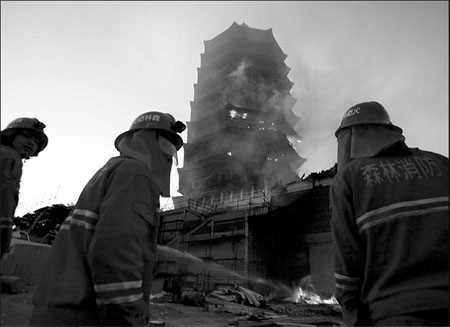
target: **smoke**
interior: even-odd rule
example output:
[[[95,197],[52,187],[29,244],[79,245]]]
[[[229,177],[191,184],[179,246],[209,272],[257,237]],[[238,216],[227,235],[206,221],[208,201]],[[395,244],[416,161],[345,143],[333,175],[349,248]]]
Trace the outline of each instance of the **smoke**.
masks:
[[[304,30],[304,34],[300,36],[301,42],[288,41],[285,50],[288,55],[286,62],[292,68],[289,77],[294,83],[291,93],[298,100],[293,110],[301,118],[295,128],[302,137],[302,143],[298,145],[297,152],[308,160],[300,169],[300,175],[331,168],[336,161],[337,145],[334,133],[339,125],[345,111],[356,103],[368,101],[379,101],[388,111],[393,123],[403,128],[405,132],[421,141],[412,143],[410,146],[419,146],[428,139],[435,144],[441,141],[448,143],[448,137],[429,136],[436,129],[447,131],[449,127],[431,128],[426,136],[422,133],[416,133],[426,126],[434,126],[430,119],[438,114],[430,114],[431,110],[441,110],[435,108],[443,108],[442,117],[446,118],[448,114],[448,50],[443,50],[448,39],[448,33],[444,36],[443,20],[438,19],[442,14],[428,12],[421,4],[408,4],[404,8],[388,5],[389,9],[377,4],[367,14],[355,15],[342,20],[338,19],[332,25],[322,24],[313,31]],[[333,20],[340,16],[330,10],[322,12],[324,21],[328,17]],[[399,25],[398,12],[402,12],[403,22]]]
[[[293,110],[300,118],[294,128],[302,139],[302,143],[297,143],[296,152],[307,160],[298,171],[299,175],[309,175],[310,173],[329,169],[337,162],[337,142],[334,134],[340,123],[344,112],[356,103],[367,101],[378,101],[384,105],[387,101],[384,96],[386,88],[395,73],[392,69],[396,61],[389,62],[383,66],[377,66],[369,59],[362,59],[370,56],[358,56],[358,58],[342,55],[343,49],[329,54],[330,65],[323,67],[315,67],[304,59],[295,58],[292,72],[294,76],[290,78],[295,82],[292,94],[298,100]]]
[[[252,129],[246,132],[246,140],[250,145],[240,155],[244,155],[243,162],[247,165],[252,165],[247,169],[251,170],[257,166],[255,160],[260,163],[265,162],[260,171],[262,178],[272,176],[274,180],[269,179],[263,183],[270,187],[280,179],[293,178],[298,168],[293,161],[289,162],[282,168],[278,160],[288,160],[288,154],[281,154],[277,157],[272,158],[260,150],[268,147],[260,144],[267,141],[261,138],[261,131],[269,127],[290,137],[285,142],[293,142],[292,139],[300,139],[293,128],[299,119],[291,110],[296,101],[289,92],[290,82],[285,75],[288,70],[281,71],[286,67],[281,65],[278,71],[267,72],[249,59],[244,59],[237,65],[236,69],[226,76],[226,85],[222,94],[222,105],[224,106],[228,103],[234,106],[249,111],[245,113],[233,113],[233,115],[244,119]],[[243,142],[237,138],[236,143]],[[280,149],[272,149],[276,153]],[[291,175],[292,177],[285,177]]]
[[[306,158],[306,162],[297,170],[299,176],[307,176],[313,172],[317,172],[331,168],[334,164],[336,151],[333,143],[329,140],[334,140],[333,130],[335,129],[335,121],[328,115],[327,111],[329,108],[321,99],[317,88],[306,69],[302,69],[303,74],[296,81],[296,87],[293,95],[297,98],[297,103],[293,110],[301,117],[293,127],[299,135],[301,140],[293,143],[296,151],[301,157]]]
[[[288,65],[294,68],[289,73],[293,76],[277,79],[286,76],[285,65],[276,72],[277,78],[263,72],[257,64],[249,59],[242,60],[231,73],[226,76],[227,83],[222,95],[222,105],[230,104],[239,107],[259,110],[262,117],[276,121],[285,133],[299,157],[307,159],[303,164],[291,167],[299,176],[330,169],[336,162],[337,143],[334,134],[346,109],[358,102],[374,100],[380,101],[393,75],[391,68],[395,65],[396,61],[385,63],[384,67],[379,65],[367,55],[367,50],[375,57],[384,56],[371,47],[369,50],[359,49],[349,54],[346,47],[336,43],[330,52],[320,52],[323,65],[313,65],[318,54],[313,48],[309,58],[302,53],[297,55],[293,54],[294,62]],[[255,132],[255,139],[249,142],[260,142]],[[249,158],[253,158],[255,154],[248,151]],[[294,81],[292,91],[290,86],[290,81]]]
[[[230,103],[235,106],[242,107],[249,107],[251,108],[256,106],[259,95],[258,90],[258,85],[250,80],[247,76],[247,71],[249,65],[246,60],[243,60],[238,66],[235,71],[231,72],[228,76],[228,80],[227,85],[222,95],[222,104]]]
[[[261,73],[261,69],[257,67],[248,59],[243,59],[235,70],[228,74],[228,83],[222,94],[222,104],[230,103],[235,106],[256,109],[260,110],[266,113],[273,111],[275,109],[278,113],[284,109],[289,105],[289,94],[282,94],[278,89],[273,80],[263,77]],[[277,72],[280,76],[283,72]]]

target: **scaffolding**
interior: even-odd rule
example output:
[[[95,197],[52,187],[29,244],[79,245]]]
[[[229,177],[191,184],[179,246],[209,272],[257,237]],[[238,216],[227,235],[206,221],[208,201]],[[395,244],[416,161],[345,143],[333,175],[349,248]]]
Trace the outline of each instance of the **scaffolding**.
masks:
[[[248,245],[248,216],[264,215],[271,210],[270,199],[267,195],[267,189],[248,192],[241,192],[215,202],[213,206],[206,206],[200,202],[193,199],[179,199],[176,209],[161,212],[161,222],[159,237],[159,243],[175,248],[182,253],[187,253],[202,260],[205,264],[199,269],[192,267],[192,257],[179,255],[176,259],[163,255],[159,257],[157,264],[157,271],[159,275],[174,279],[182,278],[187,285],[196,285],[204,290],[212,290],[218,287],[237,283],[242,285],[247,284],[249,256]]]

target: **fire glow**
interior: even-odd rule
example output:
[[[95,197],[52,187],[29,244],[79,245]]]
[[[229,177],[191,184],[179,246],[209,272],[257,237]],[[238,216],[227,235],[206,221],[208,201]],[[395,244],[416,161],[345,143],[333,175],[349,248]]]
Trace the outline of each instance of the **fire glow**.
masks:
[[[306,290],[304,290],[300,287],[299,286],[295,296],[295,301],[296,303],[317,304],[338,304],[338,302],[334,296],[334,295],[329,298],[330,299],[325,299],[321,297],[317,294],[313,292]]]

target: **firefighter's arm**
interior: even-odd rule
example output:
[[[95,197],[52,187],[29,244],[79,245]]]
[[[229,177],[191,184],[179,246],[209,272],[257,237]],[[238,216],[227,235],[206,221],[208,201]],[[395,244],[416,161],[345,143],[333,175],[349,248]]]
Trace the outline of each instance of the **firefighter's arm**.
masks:
[[[109,179],[105,197],[101,205],[99,214],[100,218],[88,250],[88,256],[100,317],[101,325],[146,325],[149,315],[148,307],[144,298],[142,285],[148,282],[143,280],[144,266],[148,261],[154,260],[155,254],[154,243],[150,238],[149,231],[156,226],[151,213],[157,210],[152,207],[151,200],[159,197],[151,190],[151,184],[149,178],[144,174],[116,171]]]
[[[13,195],[8,191],[3,189],[3,185],[1,186],[2,190],[0,196],[0,231],[1,253],[2,258],[9,249],[12,237],[12,230],[14,210],[13,208],[15,203]]]
[[[334,253],[334,261],[336,297],[342,308],[344,323],[350,326],[359,325],[366,325],[367,312],[365,306],[361,301],[361,288],[365,261],[363,255],[363,250],[359,240],[352,202],[352,194],[348,186],[342,176],[337,175],[334,180],[331,190],[330,195],[332,210],[332,238]]]
[[[1,255],[7,252],[11,242],[12,236],[12,231],[13,219],[18,200],[18,185],[21,175],[21,167],[20,162],[7,155],[6,156],[2,150],[1,163],[1,174],[0,197],[0,228],[1,250]]]

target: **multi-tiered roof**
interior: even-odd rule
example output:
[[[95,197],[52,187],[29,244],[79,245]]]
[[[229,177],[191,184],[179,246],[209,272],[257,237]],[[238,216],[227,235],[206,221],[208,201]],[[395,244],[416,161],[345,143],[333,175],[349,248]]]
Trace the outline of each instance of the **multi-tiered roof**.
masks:
[[[279,47],[271,30],[262,30],[251,28],[244,24],[240,25],[234,23],[228,29],[214,38],[204,42],[205,51],[201,56],[201,66],[198,70],[198,81],[194,86],[194,99],[191,103],[191,116],[188,125],[187,143],[185,147],[184,167],[179,170],[179,191],[186,197],[198,200],[218,199],[230,193],[270,188],[278,182],[290,182],[296,178],[296,171],[304,161],[293,149],[291,142],[299,138],[293,128],[295,121],[288,122],[286,117],[296,117],[292,113],[292,108],[296,101],[289,92],[293,84],[287,77],[289,69],[284,62],[286,56]]]

